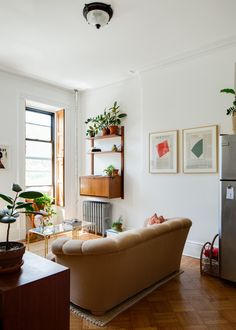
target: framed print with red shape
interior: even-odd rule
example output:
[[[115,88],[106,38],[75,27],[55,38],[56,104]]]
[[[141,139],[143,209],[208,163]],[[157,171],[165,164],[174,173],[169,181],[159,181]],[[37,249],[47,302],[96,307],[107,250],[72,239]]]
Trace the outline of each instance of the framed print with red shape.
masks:
[[[150,173],[178,173],[178,161],[177,157],[178,139],[178,131],[176,130],[174,131],[158,132],[154,133],[150,133],[149,138],[149,169]]]

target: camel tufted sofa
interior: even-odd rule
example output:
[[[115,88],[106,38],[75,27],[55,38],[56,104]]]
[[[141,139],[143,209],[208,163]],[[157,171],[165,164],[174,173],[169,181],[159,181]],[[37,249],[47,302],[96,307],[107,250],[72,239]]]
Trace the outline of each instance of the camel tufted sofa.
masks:
[[[189,219],[183,218],[175,218],[167,221],[162,224],[153,225],[149,227],[127,231],[119,234],[113,238],[102,238],[84,241],[62,237],[56,240],[52,245],[52,252],[55,254],[57,262],[70,268],[71,280],[70,298],[71,302],[85,309],[89,310],[94,314],[99,315],[103,313],[144,289],[152,285],[179,270],[183,248],[190,228],[192,223]]]

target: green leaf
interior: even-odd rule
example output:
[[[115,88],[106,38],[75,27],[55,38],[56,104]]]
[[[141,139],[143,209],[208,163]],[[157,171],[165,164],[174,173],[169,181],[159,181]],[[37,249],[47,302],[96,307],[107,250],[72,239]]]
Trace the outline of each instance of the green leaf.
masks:
[[[7,224],[12,223],[16,221],[16,220],[17,219],[12,216],[11,216],[7,217],[9,216],[5,216],[1,218],[0,217],[0,222],[3,223],[9,223]]]
[[[228,93],[236,95],[234,94],[236,94],[234,89],[226,88],[227,89],[223,89],[219,92],[224,93]]]
[[[32,203],[30,202],[26,202],[28,203],[23,203],[19,205],[16,207],[14,208],[17,209],[26,208],[32,205]]]
[[[13,206],[9,205],[7,205],[7,207],[9,210],[13,208]]]
[[[14,202],[12,198],[3,194],[0,194],[0,198],[1,198],[11,204],[15,203]]]
[[[123,118],[127,116],[127,114],[123,113],[124,114],[120,114],[119,113],[118,118]]]
[[[19,193],[19,197],[27,199],[33,199],[41,197],[43,197],[43,194],[39,192],[33,191],[26,191],[28,192],[24,192],[20,194]]]
[[[22,188],[17,184],[13,184],[12,189],[13,191],[18,193],[18,192],[22,191]]]

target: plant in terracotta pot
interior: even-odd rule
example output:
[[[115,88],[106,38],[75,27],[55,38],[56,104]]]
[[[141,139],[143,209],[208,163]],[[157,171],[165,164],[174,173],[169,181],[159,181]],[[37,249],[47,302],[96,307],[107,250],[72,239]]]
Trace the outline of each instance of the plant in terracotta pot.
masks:
[[[22,258],[25,251],[25,247],[23,243],[11,241],[9,241],[10,225],[15,222],[18,217],[20,213],[39,213],[37,212],[25,211],[28,206],[33,203],[22,201],[18,201],[20,197],[20,199],[32,199],[43,196],[41,192],[32,191],[22,192],[22,188],[17,184],[13,184],[12,191],[16,194],[13,198],[4,194],[0,194],[0,198],[9,204],[1,210],[0,208],[0,223],[7,224],[6,242],[0,242],[0,273],[6,273],[12,271],[18,270],[23,263]]]
[[[116,175],[118,175],[118,169],[117,169],[112,165],[110,165],[105,169],[102,171],[105,172],[107,176],[112,177]]]
[[[95,137],[98,132],[98,129],[95,123],[92,125],[90,125],[86,131],[86,135],[90,137]]]
[[[122,225],[123,227],[123,220],[121,215],[116,221],[112,223],[112,229],[113,229],[119,232],[122,232],[123,230]]]
[[[225,88],[227,89],[223,89],[219,92],[223,93],[230,94],[234,95],[234,98],[232,106],[226,109],[226,115],[231,115],[232,117],[232,125],[234,134],[236,134],[236,94],[235,90],[230,88]]]
[[[45,193],[40,197],[38,197],[30,201],[33,203],[31,204],[26,207],[26,211],[35,212],[35,211],[41,213],[34,216],[34,223],[35,227],[42,226],[42,227],[52,225],[51,219],[54,214],[56,214],[56,213],[53,207],[53,203],[54,199],[49,195]]]
[[[118,128],[121,123],[122,118],[126,117],[128,115],[124,113],[120,113],[120,109],[119,111],[120,106],[116,103],[118,102],[116,100],[111,108],[109,108],[108,117],[109,126],[110,134],[118,134]]]
[[[86,134],[91,136],[91,132],[93,137],[94,136],[100,131],[102,131],[102,134],[105,135],[109,134],[108,123],[108,119],[106,110],[104,110],[104,113],[96,116],[97,117],[92,117],[87,119],[85,122],[85,124],[92,123],[93,125],[94,126],[90,125],[89,128]]]

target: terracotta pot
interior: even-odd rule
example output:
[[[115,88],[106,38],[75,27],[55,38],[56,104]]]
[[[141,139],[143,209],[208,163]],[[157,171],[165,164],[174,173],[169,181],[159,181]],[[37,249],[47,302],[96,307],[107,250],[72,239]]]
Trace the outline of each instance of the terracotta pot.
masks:
[[[113,176],[117,176],[119,172],[119,170],[118,169],[114,169],[112,175]]]
[[[0,274],[5,274],[17,271],[20,269],[23,264],[23,262],[22,258],[25,252],[25,246],[23,243],[17,242],[11,242],[13,241],[9,242],[10,249],[9,250],[5,250],[6,244],[6,242],[0,242]]]
[[[111,125],[110,127],[109,125],[110,134],[116,134],[117,136],[119,128],[119,127],[115,125]]]
[[[110,132],[109,128],[104,128],[103,127],[102,132],[103,137],[105,135],[109,135],[110,133]]]
[[[232,129],[234,134],[236,134],[236,115],[233,115],[232,118]]]

